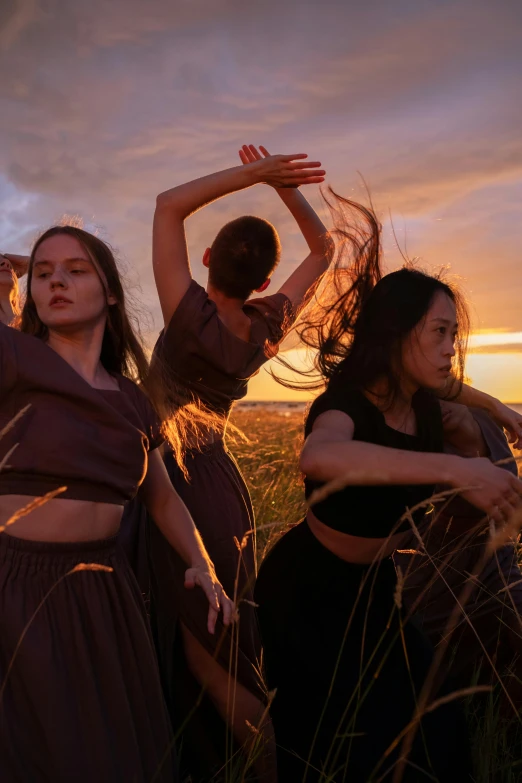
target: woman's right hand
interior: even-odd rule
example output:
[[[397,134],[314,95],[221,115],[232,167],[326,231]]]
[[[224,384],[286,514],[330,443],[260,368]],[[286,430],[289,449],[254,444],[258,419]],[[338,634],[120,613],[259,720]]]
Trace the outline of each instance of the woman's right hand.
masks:
[[[499,524],[504,524],[515,510],[520,507],[522,500],[522,482],[508,471],[493,465],[488,458],[463,458],[457,457],[453,474],[452,485],[457,489],[471,487],[461,492],[461,496],[469,502],[483,511],[492,519]]]
[[[259,154],[254,145],[243,145],[239,154],[243,163],[249,166],[253,183],[265,183],[277,188],[297,187],[301,185],[323,183],[326,171],[320,169],[321,163],[316,161],[312,162],[304,160],[309,156],[305,154],[285,155],[269,155],[265,148],[259,147],[264,157]]]

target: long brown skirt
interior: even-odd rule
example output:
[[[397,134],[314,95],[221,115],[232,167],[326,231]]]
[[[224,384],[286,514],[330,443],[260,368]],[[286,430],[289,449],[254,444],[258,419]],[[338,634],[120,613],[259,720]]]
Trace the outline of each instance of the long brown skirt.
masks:
[[[21,540],[4,534],[0,538],[0,780],[4,783],[94,783],[171,783],[177,779],[172,751],[171,732],[161,690],[159,674],[143,604],[134,576],[114,539],[82,543],[50,543]]]
[[[227,672],[231,672],[239,682],[262,701],[265,697],[260,676],[260,642],[253,600],[253,587],[255,578],[254,521],[250,498],[243,478],[234,460],[222,443],[216,443],[201,452],[190,451],[185,459],[190,479],[188,483],[170,453],[166,456],[165,463],[173,485],[187,506],[215,565],[217,574],[228,594],[238,599],[240,622],[231,634],[218,624],[214,636],[207,631],[208,603],[201,590],[187,590],[184,586],[185,564],[169,545],[154,524],[150,524],[151,592],[151,617],[166,697],[175,730],[182,734],[180,758],[181,769],[191,773],[193,781],[221,780],[217,770],[223,769],[226,761],[227,734],[225,726],[207,696],[201,697],[201,689],[191,676],[184,658],[179,629],[180,621]],[[237,549],[242,540],[245,547],[241,550]]]

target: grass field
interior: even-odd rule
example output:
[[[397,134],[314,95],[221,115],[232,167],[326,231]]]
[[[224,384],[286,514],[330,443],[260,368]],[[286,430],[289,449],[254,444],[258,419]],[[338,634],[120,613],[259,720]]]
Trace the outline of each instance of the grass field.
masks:
[[[304,493],[298,467],[298,456],[302,441],[303,411],[280,412],[259,407],[245,410],[238,409],[234,412],[233,421],[248,437],[248,442],[237,441],[229,445],[239,463],[252,495],[258,529],[258,561],[262,559],[267,547],[281,532],[304,517]],[[466,707],[473,747],[476,783],[522,783],[522,737],[519,718],[502,718],[499,706],[499,692],[497,687],[490,695],[469,698]]]

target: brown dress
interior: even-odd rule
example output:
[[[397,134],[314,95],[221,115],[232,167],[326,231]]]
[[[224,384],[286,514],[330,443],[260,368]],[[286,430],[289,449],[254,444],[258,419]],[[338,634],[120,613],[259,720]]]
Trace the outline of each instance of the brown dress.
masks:
[[[0,780],[4,783],[70,783],[113,783],[122,781],[171,783],[177,779],[169,721],[162,694],[159,673],[145,610],[136,581],[116,540],[60,543],[15,538],[16,522],[0,535]],[[60,356],[40,340],[0,325],[0,403],[1,457],[10,453],[0,477],[0,494],[39,495],[66,485],[62,497],[112,503],[121,506],[136,493],[146,471],[147,452],[159,445],[156,420],[147,399],[131,381],[119,376],[120,391],[103,391],[92,388]],[[16,413],[28,405],[28,409],[11,428],[6,427]]]
[[[236,630],[237,644],[233,643],[231,635],[219,627],[213,637],[207,631],[208,605],[197,592],[186,590],[183,585],[184,565],[154,526],[150,526],[150,548],[152,568],[152,618],[167,701],[176,728],[183,727],[182,771],[186,767],[196,780],[207,781],[225,762],[226,731],[209,699],[205,697],[193,716],[186,723],[200,690],[187,671],[177,633],[179,619],[227,671],[234,673],[240,683],[262,700],[266,697],[260,677],[260,640],[252,600],[255,575],[254,540],[254,516],[247,487],[234,459],[221,440],[200,451],[189,451],[186,461],[190,481],[186,480],[171,454],[166,455],[165,463],[174,486],[188,507],[227,593],[238,598],[240,619]],[[216,307],[202,287],[193,281],[155,347],[155,351],[171,372],[208,406],[226,420],[233,403],[246,395],[248,381],[274,352],[269,348],[279,342],[291,317],[290,302],[283,294],[248,300],[243,309],[252,322],[249,342],[238,339],[220,320]],[[246,544],[240,553],[238,546],[243,539]]]

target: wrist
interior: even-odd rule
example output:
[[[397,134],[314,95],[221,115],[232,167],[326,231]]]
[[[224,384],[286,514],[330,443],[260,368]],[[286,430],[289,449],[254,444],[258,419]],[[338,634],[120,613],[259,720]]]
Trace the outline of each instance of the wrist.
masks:
[[[466,458],[456,455],[445,455],[444,464],[444,477],[442,483],[446,484],[454,488],[458,488],[465,485],[464,474],[464,470],[466,466]]]
[[[212,568],[212,564],[209,558],[202,554],[199,554],[193,557],[192,556],[190,567],[205,571],[209,572]]]

